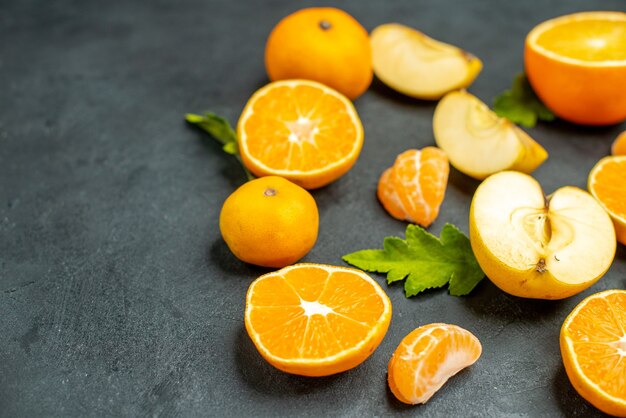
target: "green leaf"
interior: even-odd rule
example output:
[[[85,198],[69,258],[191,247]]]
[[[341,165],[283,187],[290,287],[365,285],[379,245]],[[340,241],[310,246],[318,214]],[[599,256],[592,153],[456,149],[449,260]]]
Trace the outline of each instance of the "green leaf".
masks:
[[[238,153],[238,146],[237,142],[228,142],[222,147],[223,151],[229,154],[233,155],[237,155]]]
[[[191,114],[185,114],[185,120],[203,130],[217,140],[222,144],[222,150],[227,154],[235,156],[241,164],[249,181],[255,178],[249,170],[244,165],[240,156],[237,135],[226,119],[211,112],[207,112],[203,115]]]
[[[551,121],[555,119],[555,115],[541,102],[534,92],[524,73],[519,73],[514,80],[511,89],[504,92],[494,99],[494,110],[497,115],[508,119],[513,122],[528,127],[536,126],[537,120],[547,121]]]
[[[224,145],[231,143],[237,144],[237,136],[235,131],[231,127],[226,119],[210,112],[206,112],[204,115],[190,114],[185,115],[185,120],[190,123],[195,125],[204,130]]]
[[[406,279],[405,284],[405,293],[407,297],[413,296],[429,288],[439,288],[448,284],[450,294],[457,296],[465,295],[472,291],[484,276],[483,272],[477,262],[472,251],[469,240],[460,230],[453,225],[447,223],[443,228],[439,239],[417,225],[407,225],[405,241],[398,237],[386,237],[384,241],[382,250],[374,249],[362,250],[343,256],[343,261],[368,272],[386,273],[388,284]]]

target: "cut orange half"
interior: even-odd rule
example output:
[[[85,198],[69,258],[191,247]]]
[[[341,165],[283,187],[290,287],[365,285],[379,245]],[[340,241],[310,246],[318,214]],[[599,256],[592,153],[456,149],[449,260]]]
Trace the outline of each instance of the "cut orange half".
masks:
[[[560,346],[565,370],[573,386],[583,398],[605,413],[622,417],[626,417],[626,290],[607,290],[593,295],[583,300],[570,314],[563,323],[560,334]]]
[[[622,133],[618,135],[612,144],[611,149],[611,154],[615,156],[620,155],[626,155],[626,131],[623,131]]]
[[[618,12],[584,12],[559,17],[546,21],[533,28],[526,38],[525,51],[525,67],[530,83],[543,102],[560,117],[575,123],[593,125],[603,125],[617,123],[626,119],[626,13]]]
[[[247,293],[245,315],[246,330],[261,355],[274,367],[289,373],[307,376],[323,376],[342,372],[357,366],[368,358],[379,345],[387,331],[391,317],[391,304],[386,294],[377,283],[361,270],[317,264],[297,264],[262,276],[252,283]]]
[[[617,240],[626,246],[626,156],[607,156],[602,159],[594,166],[589,175],[588,182],[588,187],[590,192],[607,212],[610,216],[614,224]]]
[[[283,177],[305,188],[310,189],[321,187],[337,179],[347,172],[355,163],[359,155],[363,141],[363,128],[355,108],[347,98],[335,90],[316,82],[304,80],[285,80],[271,83],[258,90],[248,101],[240,117],[237,127],[240,151],[243,162],[250,171],[258,176],[274,175]]]
[[[470,332],[458,326],[440,323],[434,323],[417,328],[405,337],[395,351],[388,365],[388,384],[393,394],[403,403],[412,404],[426,403],[447,381],[451,377],[460,371],[476,362],[481,355],[482,347],[478,339]]]

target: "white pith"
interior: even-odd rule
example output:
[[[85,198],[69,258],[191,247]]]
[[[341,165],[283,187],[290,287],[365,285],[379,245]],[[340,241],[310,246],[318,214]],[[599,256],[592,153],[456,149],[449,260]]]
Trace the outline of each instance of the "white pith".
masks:
[[[315,315],[327,316],[330,313],[335,313],[333,309],[327,306],[316,301],[307,301],[300,299],[300,305],[304,311],[304,315],[308,317]]]

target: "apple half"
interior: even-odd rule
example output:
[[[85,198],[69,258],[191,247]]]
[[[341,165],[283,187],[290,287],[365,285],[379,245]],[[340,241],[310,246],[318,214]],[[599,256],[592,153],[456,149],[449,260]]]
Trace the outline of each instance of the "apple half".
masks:
[[[448,92],[457,89],[469,86],[479,74],[482,68],[482,62],[476,57],[452,45],[437,41],[418,31],[400,24],[393,23],[381,25],[374,29],[370,35],[374,73],[386,85],[399,92],[416,98],[432,100],[438,99]]]
[[[437,145],[446,152],[450,162],[455,168],[467,175],[481,180],[494,173],[505,170],[515,170],[527,173],[532,172],[548,158],[548,152],[527,134],[507,119],[499,117],[480,100],[464,90],[448,93],[439,103],[434,113],[433,124],[434,135]]]
[[[545,198],[540,184],[529,175],[512,171],[506,171],[489,176],[477,189],[471,204],[469,225],[471,246],[479,264],[491,281],[503,291],[516,296],[541,299],[562,299],[578,293],[595,283],[609,268],[614,258],[616,250],[615,232],[610,217],[590,194],[576,187],[565,186]]]

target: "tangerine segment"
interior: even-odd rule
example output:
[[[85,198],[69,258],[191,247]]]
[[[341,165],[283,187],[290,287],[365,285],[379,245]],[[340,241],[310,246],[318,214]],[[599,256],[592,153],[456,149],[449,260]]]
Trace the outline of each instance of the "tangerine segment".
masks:
[[[626,416],[626,290],[610,290],[595,294],[582,301],[565,320],[561,329],[560,342],[564,365],[569,379],[580,395],[599,409],[611,415]]]
[[[444,199],[449,171],[449,164],[446,154],[437,147],[426,147],[421,150],[408,150],[398,156],[389,174],[383,173],[379,181],[378,196],[386,210],[393,216],[398,219],[420,224],[425,227],[429,226],[438,216],[440,206]]]
[[[607,156],[600,160],[591,171],[588,180],[588,187],[591,193],[600,203],[609,214],[614,224],[618,241],[626,245],[626,156]]]
[[[365,273],[354,269],[316,264],[297,264],[262,276],[252,283],[247,294],[245,316],[246,329],[258,351],[270,364],[285,372],[309,376],[322,376],[338,373],[355,367],[362,362],[376,349],[387,331],[391,316],[391,304],[385,292]]]
[[[358,116],[351,102],[341,94],[319,83],[303,80],[288,80],[270,83],[256,92],[247,103],[238,122],[238,134],[242,159],[247,168],[257,176],[276,175],[284,177],[306,188],[317,188],[329,183],[344,174],[353,166],[361,150],[363,139],[363,129]]]
[[[395,218],[401,220],[406,220],[409,216],[400,199],[395,189],[393,181],[391,181],[392,167],[384,171],[379,180],[377,190],[377,197],[387,212]]]
[[[458,326],[440,323],[436,323],[419,327],[406,336],[395,351],[388,365],[388,383],[392,392],[401,402],[409,404],[425,403],[445,384],[448,379],[460,371],[476,362],[481,355],[482,347],[479,341],[472,333]]]

